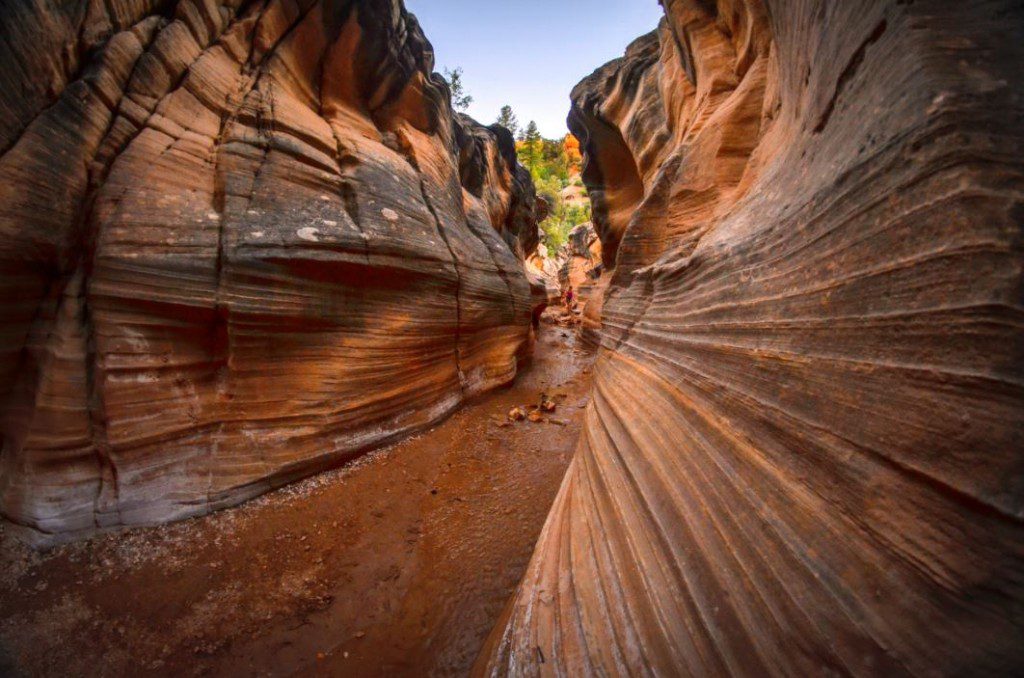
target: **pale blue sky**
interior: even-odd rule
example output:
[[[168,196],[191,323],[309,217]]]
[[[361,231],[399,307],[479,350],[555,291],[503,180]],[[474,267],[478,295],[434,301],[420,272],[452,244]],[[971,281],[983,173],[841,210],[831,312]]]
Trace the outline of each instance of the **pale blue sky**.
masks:
[[[406,7],[418,17],[435,50],[438,72],[459,66],[463,69],[465,85],[475,100],[468,113],[487,125],[494,122],[502,105],[509,103],[522,125],[535,118],[543,135],[550,138],[566,134],[565,120],[569,109],[569,93],[574,85],[604,63],[621,55],[630,42],[655,28],[663,13],[656,0],[406,0]]]

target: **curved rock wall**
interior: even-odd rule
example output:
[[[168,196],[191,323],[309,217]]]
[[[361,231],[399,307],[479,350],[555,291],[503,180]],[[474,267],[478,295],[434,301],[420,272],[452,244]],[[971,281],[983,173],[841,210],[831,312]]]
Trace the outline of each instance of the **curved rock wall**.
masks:
[[[1024,304],[1024,142],[1024,103],[1018,69],[1024,61],[1024,16],[1019,3],[879,0],[810,3],[791,0],[666,0],[664,24],[576,88],[570,123],[587,152],[586,178],[612,278],[602,307],[601,351],[584,435],[519,591],[477,666],[489,675],[1012,675],[1024,670]]]
[[[528,341],[531,299],[520,257],[537,245],[533,187],[506,133],[451,114],[448,86],[434,74],[431,47],[400,0],[120,0],[54,3],[7,2],[0,28],[0,392],[4,415],[0,499],[3,514],[40,541],[53,542],[102,528],[166,521],[228,505],[349,458],[360,451],[436,421],[468,396],[511,380]]]

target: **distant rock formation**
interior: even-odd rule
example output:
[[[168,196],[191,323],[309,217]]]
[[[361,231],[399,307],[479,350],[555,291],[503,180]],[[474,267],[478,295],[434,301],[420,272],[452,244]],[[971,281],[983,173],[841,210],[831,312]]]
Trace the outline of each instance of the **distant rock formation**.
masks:
[[[0,26],[0,399],[3,417],[0,510],[38,542],[51,543],[105,528],[167,521],[227,506],[348,459],[361,451],[435,422],[469,396],[513,379],[529,335],[532,302],[521,259],[537,245],[534,189],[528,173],[516,164],[512,136],[451,112],[449,87],[433,70],[432,48],[400,0],[149,0],[103,3],[82,0],[62,3],[7,2]]]
[[[596,332],[600,327],[600,316],[604,291],[610,278],[606,273],[603,261],[602,243],[596,232],[592,223],[588,222],[575,227],[569,234],[568,240],[560,252],[561,267],[559,273],[560,284],[563,289],[572,288],[575,300],[578,305],[581,316],[581,336],[588,345],[599,343]]]
[[[578,288],[589,288],[600,275],[602,270],[601,243],[592,226],[589,222],[577,226],[570,231],[566,243],[553,252],[542,243],[526,261],[528,271],[544,279],[553,291],[554,298],[559,299],[570,286],[578,293]]]
[[[584,436],[515,599],[476,668],[486,675],[1015,675],[1024,671],[1024,281],[1024,96],[1019,73],[1024,57],[1024,15],[1018,2],[903,1],[665,0],[666,21],[575,88],[570,123],[587,156],[584,174],[610,280],[599,319],[601,348]]]
[[[571,230],[566,243],[559,252],[561,264],[559,275],[561,285],[566,288],[571,287],[580,301],[585,302],[591,291],[603,268],[602,261],[601,242],[590,222],[578,225]]]

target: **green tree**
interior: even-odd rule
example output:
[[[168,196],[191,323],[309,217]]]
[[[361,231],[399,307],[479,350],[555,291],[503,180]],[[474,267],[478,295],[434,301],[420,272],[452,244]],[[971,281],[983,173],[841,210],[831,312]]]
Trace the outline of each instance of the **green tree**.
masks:
[[[501,109],[497,120],[497,124],[510,131],[513,137],[517,137],[519,130],[518,121],[510,105],[504,105]]]
[[[577,226],[591,220],[591,207],[588,200],[581,204],[570,204],[562,198],[563,182],[558,176],[553,173],[548,176],[537,179],[535,183],[538,195],[543,197],[551,206],[550,214],[540,225],[544,235],[543,241],[553,251],[561,247],[567,241],[568,233]]]
[[[466,92],[462,77],[464,72],[460,66],[452,70],[445,68],[444,74],[449,83],[452,95],[452,105],[455,110],[465,112],[475,99]]]
[[[519,155],[520,161],[533,175],[535,179],[540,178],[538,172],[542,158],[543,148],[543,139],[540,134],[538,127],[535,121],[531,120],[527,126],[525,131],[519,144]]]
[[[591,208],[589,203],[581,205],[568,205],[559,198],[556,202],[549,217],[539,225],[544,233],[544,242],[550,251],[555,251],[567,242],[569,232],[577,226],[591,220]]]
[[[571,135],[555,140],[542,138],[536,122],[532,121],[524,128],[520,128],[516,146],[520,163],[530,171],[538,195],[543,197],[550,205],[549,216],[539,225],[544,233],[543,240],[552,252],[566,243],[569,232],[577,226],[591,220],[591,207],[588,199],[581,202],[563,200],[563,191],[572,184],[582,186],[579,176],[581,157],[578,140]],[[498,122],[503,124],[512,115],[511,107],[504,107]]]
[[[556,210],[561,201],[560,195],[563,187],[556,177],[544,177],[535,180],[535,186],[537,194],[546,199],[551,207]]]
[[[563,144],[561,140],[556,140],[542,139],[542,164],[548,175],[557,177],[562,184],[563,188],[569,184],[569,178],[570,162]]]

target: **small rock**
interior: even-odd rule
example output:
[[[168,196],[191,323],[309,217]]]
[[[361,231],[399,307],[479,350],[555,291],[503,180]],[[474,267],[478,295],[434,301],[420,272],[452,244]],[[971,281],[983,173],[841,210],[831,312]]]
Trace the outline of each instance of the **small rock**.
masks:
[[[548,413],[553,412],[557,409],[557,405],[553,400],[543,399],[541,402],[540,409],[544,412]]]
[[[526,412],[520,407],[513,407],[508,413],[508,419],[511,421],[517,422],[525,420],[527,416]]]
[[[537,423],[541,423],[545,421],[544,417],[539,410],[534,410],[529,413],[528,418],[530,422]]]
[[[355,638],[362,638],[366,635],[364,631],[359,631],[355,633]]]

